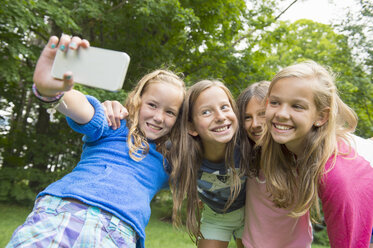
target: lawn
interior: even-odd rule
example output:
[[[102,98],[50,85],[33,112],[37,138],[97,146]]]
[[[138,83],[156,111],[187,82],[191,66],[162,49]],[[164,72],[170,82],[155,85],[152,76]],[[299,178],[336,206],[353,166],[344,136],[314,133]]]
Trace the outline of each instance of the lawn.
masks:
[[[157,208],[153,208],[152,216],[146,230],[146,248],[173,248],[177,247],[188,248],[192,248],[196,246],[192,243],[184,229],[178,230],[174,229],[170,223],[159,220],[160,216]],[[0,204],[0,247],[5,247],[11,236],[13,232],[17,226],[23,223],[28,214],[31,210],[31,208],[22,207],[14,205],[4,204]],[[312,245],[312,248],[327,248],[327,246]],[[229,244],[229,248],[235,247],[234,241]]]

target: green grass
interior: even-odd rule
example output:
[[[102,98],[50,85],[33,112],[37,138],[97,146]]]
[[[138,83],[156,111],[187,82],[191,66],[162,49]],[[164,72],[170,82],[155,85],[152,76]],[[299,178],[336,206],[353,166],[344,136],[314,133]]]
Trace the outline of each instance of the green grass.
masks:
[[[174,229],[170,223],[161,221],[159,219],[161,215],[158,209],[154,208],[152,214],[149,224],[146,229],[146,248],[173,248],[178,247],[187,248],[191,248],[195,247],[183,227],[179,230]],[[4,247],[10,239],[13,232],[19,225],[23,223],[25,219],[30,212],[31,208],[16,206],[17,205],[0,204],[0,247]],[[314,244],[311,248],[326,248],[330,246],[323,246]],[[235,244],[233,241],[229,243],[229,248],[235,248]]]
[[[31,212],[32,208],[23,207],[15,205],[4,204],[0,204],[0,217],[1,215],[0,222],[0,247],[5,247],[5,246],[11,238],[12,234],[17,227],[24,222],[28,214]]]

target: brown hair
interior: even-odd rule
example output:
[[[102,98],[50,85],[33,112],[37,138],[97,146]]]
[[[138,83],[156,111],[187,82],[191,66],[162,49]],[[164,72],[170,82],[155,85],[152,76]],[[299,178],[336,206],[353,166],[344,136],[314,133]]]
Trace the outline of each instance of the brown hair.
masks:
[[[260,81],[250,85],[241,92],[237,99],[237,105],[239,113],[239,136],[241,155],[241,161],[249,165],[248,172],[250,172],[250,176],[258,176],[260,167],[259,161],[260,153],[260,148],[255,146],[255,142],[250,139],[247,134],[247,130],[245,128],[246,108],[248,104],[253,97],[257,98],[260,101],[264,101],[267,94],[270,83],[269,81]]]
[[[203,148],[201,140],[199,136],[195,137],[188,134],[188,125],[193,121],[192,116],[193,107],[199,95],[208,88],[215,87],[221,88],[227,95],[234,113],[237,115],[237,109],[233,98],[228,88],[221,82],[214,80],[204,80],[195,84],[188,90],[183,104],[182,115],[180,123],[180,134],[176,139],[172,140],[172,145],[169,160],[173,167],[171,175],[171,186],[173,193],[173,219],[175,224],[178,225],[180,221],[180,211],[183,204],[183,200],[187,197],[186,204],[187,213],[186,225],[189,235],[195,243],[203,236],[200,232],[200,212],[198,199],[197,186],[198,171],[203,159]],[[237,134],[235,134],[231,141],[227,145],[225,153],[225,164],[233,180],[231,187],[231,195],[226,205],[226,209],[230,206],[237,197],[241,189],[240,178],[235,168],[234,159],[234,150],[237,138]]]

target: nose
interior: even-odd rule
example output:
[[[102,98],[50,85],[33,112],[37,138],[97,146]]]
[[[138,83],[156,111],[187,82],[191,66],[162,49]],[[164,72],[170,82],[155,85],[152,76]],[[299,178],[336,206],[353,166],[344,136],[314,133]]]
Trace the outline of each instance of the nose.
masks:
[[[262,119],[264,118],[256,117],[254,115],[252,123],[252,128],[258,128],[262,126],[263,125],[263,121]]]
[[[159,110],[154,114],[153,118],[156,123],[162,123],[164,119],[164,116],[163,111]]]
[[[216,114],[215,118],[217,122],[220,122],[225,120],[226,119],[225,115],[221,110],[217,110],[216,113]]]
[[[276,114],[276,118],[280,120],[284,119],[288,119],[289,117],[289,109],[287,105],[284,104],[280,106],[277,110],[275,114]]]

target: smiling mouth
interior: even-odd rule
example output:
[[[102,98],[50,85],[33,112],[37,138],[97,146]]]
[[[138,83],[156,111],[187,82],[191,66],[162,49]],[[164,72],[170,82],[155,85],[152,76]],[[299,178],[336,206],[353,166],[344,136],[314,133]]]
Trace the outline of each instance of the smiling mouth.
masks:
[[[261,132],[252,132],[250,133],[254,136],[261,136],[263,133],[263,131],[259,131]]]
[[[147,123],[147,126],[152,129],[158,131],[160,131],[162,128],[158,126],[154,125],[150,123]]]
[[[279,130],[286,130],[284,131],[288,130],[293,129],[293,127],[285,125],[275,124],[273,124],[274,127]]]
[[[216,128],[211,131],[215,132],[223,132],[229,129],[230,127],[230,125],[226,125],[226,126]]]

